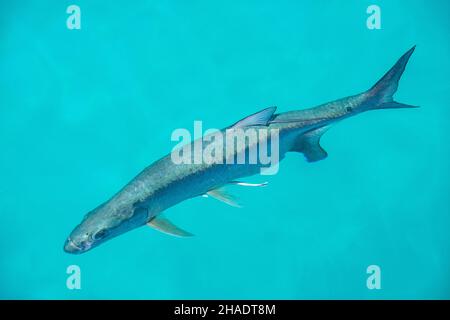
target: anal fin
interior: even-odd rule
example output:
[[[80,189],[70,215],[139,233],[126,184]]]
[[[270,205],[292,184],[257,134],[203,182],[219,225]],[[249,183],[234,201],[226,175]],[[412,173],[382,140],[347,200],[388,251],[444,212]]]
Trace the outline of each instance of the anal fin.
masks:
[[[329,126],[325,126],[305,133],[299,136],[295,142],[294,146],[290,151],[303,153],[305,156],[308,162],[313,162],[325,159],[328,155],[326,151],[320,146],[320,140],[322,136],[327,130]]]

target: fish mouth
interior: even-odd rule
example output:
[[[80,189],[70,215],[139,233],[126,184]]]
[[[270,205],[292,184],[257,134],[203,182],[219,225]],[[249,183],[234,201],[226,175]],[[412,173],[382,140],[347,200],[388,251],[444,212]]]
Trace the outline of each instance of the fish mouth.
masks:
[[[75,243],[71,238],[68,238],[65,243],[64,246],[64,251],[68,253],[75,254],[79,254],[84,252],[90,249],[91,246],[89,245],[80,246]]]

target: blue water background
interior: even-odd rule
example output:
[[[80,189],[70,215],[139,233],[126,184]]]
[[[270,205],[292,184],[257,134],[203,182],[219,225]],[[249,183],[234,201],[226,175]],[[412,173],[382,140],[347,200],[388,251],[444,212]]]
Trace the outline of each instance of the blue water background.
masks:
[[[99,298],[150,299],[191,298],[341,299],[450,298],[450,239],[449,172],[450,6],[448,1],[263,1],[72,1],[2,1],[0,11],[0,298],[32,299],[37,298],[64,299]],[[195,198],[167,210],[167,217],[197,236],[191,239],[174,238],[145,227],[127,233],[83,255],[75,256],[63,252],[63,241],[85,213],[110,197],[146,166],[172,150],[171,134],[175,128],[193,128],[193,120],[203,120],[205,128],[222,128],[266,106],[277,105],[280,112],[310,107],[366,90],[380,78],[406,50],[418,44],[401,82],[395,100],[422,108],[370,112],[337,124],[321,140],[330,157],[318,163],[307,163],[301,154],[290,154],[273,177],[251,177],[251,181],[270,181],[267,188],[238,190],[245,208],[237,209],[211,199]],[[366,289],[366,267],[373,264],[382,267],[382,290]],[[72,3],[81,6],[82,30],[66,29],[66,7]],[[382,30],[366,29],[366,7],[377,3],[382,11]],[[66,289],[66,267],[72,264],[81,266],[82,290]]]

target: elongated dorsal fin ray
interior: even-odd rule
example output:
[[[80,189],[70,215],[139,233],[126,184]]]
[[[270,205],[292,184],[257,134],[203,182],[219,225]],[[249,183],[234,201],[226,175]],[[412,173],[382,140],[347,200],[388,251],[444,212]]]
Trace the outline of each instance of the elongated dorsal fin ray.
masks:
[[[166,218],[162,216],[157,216],[148,222],[147,225],[159,231],[166,233],[170,235],[181,237],[189,237],[194,235],[180,228],[175,225],[169,220]]]
[[[268,185],[268,182],[258,183],[248,183],[240,181],[232,181],[228,183],[240,186],[253,187],[263,187]]]
[[[280,119],[276,118],[272,120],[269,121],[269,124],[278,124],[297,123],[301,123],[305,125],[308,125],[319,122],[320,121],[325,121],[330,119],[326,117],[319,117],[311,118],[313,117],[309,118],[292,118]]]
[[[242,128],[252,126],[259,126],[257,125],[264,126],[268,124],[277,108],[278,107],[274,106],[273,107],[269,107],[264,109],[249,116],[248,116],[229,127],[232,128]]]
[[[325,159],[327,157],[327,153],[320,145],[320,140],[323,134],[327,131],[329,127],[325,126],[308,132],[298,137],[293,147],[290,151],[303,153],[305,156],[308,162],[313,162]]]

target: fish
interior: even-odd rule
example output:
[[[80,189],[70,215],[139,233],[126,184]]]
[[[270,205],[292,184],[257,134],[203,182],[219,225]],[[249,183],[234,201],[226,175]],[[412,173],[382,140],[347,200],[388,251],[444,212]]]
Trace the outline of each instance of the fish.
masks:
[[[210,197],[235,207],[241,206],[236,197],[229,192],[228,187],[232,185],[243,187],[264,187],[267,183],[249,183],[239,179],[259,174],[264,166],[261,161],[241,164],[225,161],[221,163],[174,163],[172,152],[147,167],[111,198],[86,214],[82,220],[72,231],[64,244],[64,251],[71,254],[82,254],[109,240],[134,229],[145,225],[173,236],[189,238],[192,234],[171,222],[163,213],[169,208],[183,201],[199,196]],[[399,81],[416,46],[403,54],[388,72],[368,90],[358,94],[323,104],[312,108],[276,113],[277,107],[269,107],[250,115],[219,131],[224,134],[226,130],[240,130],[252,128],[262,128],[278,134],[278,145],[279,161],[283,160],[286,154],[292,152],[303,154],[308,162],[315,162],[325,159],[328,155],[320,143],[321,137],[333,124],[366,111],[384,109],[418,108],[417,106],[400,103],[394,100]],[[223,155],[227,160],[236,158],[239,153],[248,152],[254,145],[247,141],[243,147],[230,151],[226,150]],[[260,143],[275,144],[272,136],[266,134],[265,138],[258,137]],[[211,146],[211,141],[202,146],[202,150]],[[190,149],[195,141],[187,145]]]

